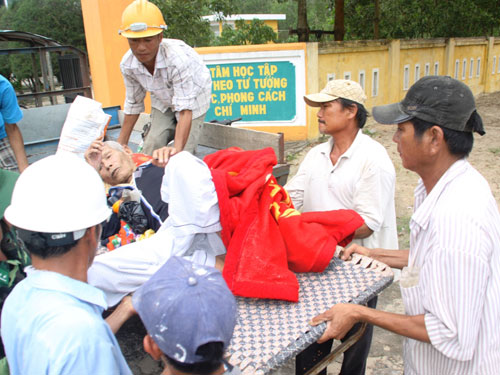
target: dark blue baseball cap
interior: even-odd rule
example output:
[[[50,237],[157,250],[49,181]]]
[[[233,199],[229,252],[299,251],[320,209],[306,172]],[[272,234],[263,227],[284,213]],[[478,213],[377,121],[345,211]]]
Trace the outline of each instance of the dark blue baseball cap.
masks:
[[[152,277],[135,292],[132,298],[133,305],[150,335],[164,354],[181,363],[192,364],[205,360],[196,354],[197,349],[202,345],[212,342],[222,342],[226,350],[231,339],[236,321],[236,301],[219,271],[212,267],[204,266],[193,263],[180,257],[174,256],[167,261]]]

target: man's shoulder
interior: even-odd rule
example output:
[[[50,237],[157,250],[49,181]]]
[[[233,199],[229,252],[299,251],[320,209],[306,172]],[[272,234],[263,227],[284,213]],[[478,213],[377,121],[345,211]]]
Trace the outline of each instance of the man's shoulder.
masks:
[[[130,48],[123,56],[121,61],[120,63],[120,67],[122,71],[124,71],[132,69],[133,65],[134,59],[136,59],[131,50]]]
[[[164,38],[160,44],[160,50],[166,51],[169,50],[190,50],[194,51],[194,49],[183,41],[178,39],[174,39]]]
[[[380,143],[371,137],[362,133],[359,135],[360,139],[356,152],[356,156],[361,158],[370,164],[377,165],[383,168],[391,171],[394,170],[394,166],[391,160],[386,148]]]
[[[0,98],[4,96],[5,95],[10,95],[15,98],[16,96],[15,91],[12,85],[5,77],[1,76],[0,83]]]
[[[160,45],[159,53],[161,54],[163,58],[166,62],[167,66],[173,67],[182,66],[187,66],[194,63],[197,64],[204,65],[203,61],[200,55],[190,46],[181,40],[175,39],[164,39]]]
[[[0,91],[4,92],[3,91],[11,86],[11,84],[4,76],[0,75]]]
[[[99,327],[99,322],[103,321],[101,315],[89,304],[64,293],[33,287],[27,278],[16,286],[6,300],[2,312],[2,328],[6,327],[18,331],[15,327],[23,327],[27,329],[36,329],[42,338],[50,338],[57,342],[58,336],[73,335],[85,335],[96,330],[103,332],[103,327]],[[16,335],[21,339],[21,334],[17,331]],[[31,336],[33,332],[27,332]]]
[[[482,208],[488,208],[491,204],[491,202],[495,200],[488,182],[483,175],[467,162],[466,161],[464,171],[453,178],[448,183],[443,196],[446,201],[460,201],[460,204],[456,206],[456,210],[462,210],[466,207],[472,209],[473,212],[476,212]]]

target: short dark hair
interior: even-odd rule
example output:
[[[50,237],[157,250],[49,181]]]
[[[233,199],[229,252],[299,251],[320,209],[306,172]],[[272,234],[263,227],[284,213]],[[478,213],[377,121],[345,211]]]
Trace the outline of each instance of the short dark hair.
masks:
[[[442,129],[445,141],[451,154],[462,158],[468,156],[473,146],[473,141],[474,141],[472,132],[464,132],[451,129],[417,118],[414,118],[409,121],[413,124],[415,137],[421,139],[424,132],[433,126],[438,126]],[[467,121],[472,121],[472,118]]]
[[[354,101],[348,99],[342,98],[338,98],[339,102],[340,102],[343,109],[349,108],[353,106],[357,106],[357,111],[356,116],[357,124],[360,129],[363,128],[366,122],[367,116],[368,115],[367,111],[363,105]]]
[[[209,343],[202,345],[197,349],[196,354],[202,357],[202,361],[192,364],[181,363],[165,355],[167,362],[177,370],[183,372],[190,374],[209,375],[218,369],[223,364],[222,359],[224,350],[222,342],[209,342]]]
[[[24,242],[27,248],[30,253],[44,259],[55,257],[62,255],[68,252],[75,246],[78,241],[73,241],[68,244],[57,246],[49,246],[47,243],[47,239],[48,233],[43,233],[26,230],[17,227],[17,229],[19,236]]]

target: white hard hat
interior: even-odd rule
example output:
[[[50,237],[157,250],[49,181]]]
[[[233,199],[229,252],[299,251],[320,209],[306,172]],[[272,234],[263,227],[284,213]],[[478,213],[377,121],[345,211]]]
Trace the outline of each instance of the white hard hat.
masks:
[[[19,177],[14,188],[10,206],[6,209],[4,217],[13,225],[19,228],[35,232],[50,233],[66,233],[80,231],[98,224],[109,218],[111,212],[107,205],[104,185],[98,173],[88,164],[84,160],[72,155],[65,154],[49,156],[30,165]]]

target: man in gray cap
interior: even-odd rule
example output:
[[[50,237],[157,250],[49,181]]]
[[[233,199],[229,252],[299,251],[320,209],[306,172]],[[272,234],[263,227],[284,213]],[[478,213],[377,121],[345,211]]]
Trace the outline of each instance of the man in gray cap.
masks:
[[[398,248],[394,195],[395,189],[395,169],[384,147],[362,132],[368,114],[363,104],[367,98],[359,83],[348,80],[331,80],[320,93],[307,95],[303,98],[309,106],[319,107],[318,120],[320,133],[332,136],[329,140],[311,149],[301,164],[297,173],[285,186],[296,208],[304,212],[340,209],[354,209],[366,222],[355,233],[353,242],[369,247]],[[369,326],[360,340],[345,353],[342,367],[341,374],[360,375],[364,374],[373,331],[373,327]],[[369,307],[376,307],[376,297],[368,302]],[[319,349],[324,352],[329,351],[329,346]],[[358,331],[356,326],[347,337]],[[319,348],[311,348],[315,353]]]
[[[144,339],[144,349],[156,360],[162,360],[165,365],[163,375],[183,375],[187,374],[208,375],[237,375],[241,372],[223,359],[223,355],[231,339],[236,321],[236,303],[220,272],[214,268],[193,263],[180,257],[174,256],[167,261],[154,275],[135,292],[132,298],[133,305],[145,326],[148,333]]]
[[[395,314],[350,304],[338,304],[313,319],[313,324],[329,322],[320,342],[330,338],[342,338],[355,322],[371,323],[406,337],[404,348],[405,374],[497,374],[500,361],[500,331],[497,326],[500,313],[500,217],[497,205],[486,180],[468,163],[467,157],[473,147],[473,132],[484,134],[482,120],[476,111],[473,93],[464,83],[445,76],[427,76],[414,83],[402,102],[373,108],[374,119],[383,124],[398,124],[394,137],[404,167],[417,173],[421,178],[415,190],[414,212],[410,222],[410,249],[390,252],[382,249],[369,249],[355,244],[346,250],[342,257],[347,260],[354,251],[403,269],[400,283],[406,314]]]

